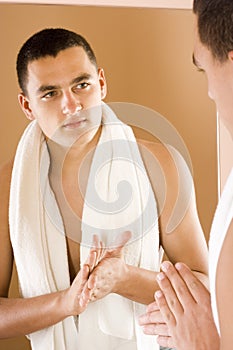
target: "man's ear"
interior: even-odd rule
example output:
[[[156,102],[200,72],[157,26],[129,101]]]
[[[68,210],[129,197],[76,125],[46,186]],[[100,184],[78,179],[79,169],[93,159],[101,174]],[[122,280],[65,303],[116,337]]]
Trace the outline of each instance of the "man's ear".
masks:
[[[35,116],[34,118],[33,113],[30,107],[30,104],[28,98],[22,93],[21,92],[18,96],[18,100],[21,107],[24,113],[28,119],[32,121],[33,120],[35,119]]]
[[[230,60],[233,64],[233,51],[230,51],[228,54],[229,61]]]
[[[98,71],[99,80],[101,91],[101,99],[104,99],[106,97],[107,93],[107,85],[105,77],[104,70],[101,68],[99,68]]]

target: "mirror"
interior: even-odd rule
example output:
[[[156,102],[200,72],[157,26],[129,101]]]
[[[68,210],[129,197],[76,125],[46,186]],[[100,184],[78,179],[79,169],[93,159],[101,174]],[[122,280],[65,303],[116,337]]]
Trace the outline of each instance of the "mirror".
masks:
[[[108,85],[107,102],[127,102],[141,105],[158,112],[170,121],[178,131],[188,148],[192,161],[198,209],[202,225],[207,239],[217,200],[217,164],[216,115],[214,103],[208,99],[205,76],[197,73],[192,63],[193,17],[192,12],[187,9],[174,9],[105,7],[63,5],[8,4],[1,3],[0,7],[1,15],[1,43],[2,51],[0,68],[2,83],[0,87],[2,96],[0,142],[1,151],[0,158],[1,163],[13,156],[19,138],[27,122],[18,105],[17,98],[18,89],[15,70],[15,63],[17,52],[24,41],[35,32],[45,27],[63,27],[76,31],[84,36],[91,44],[97,56],[99,66],[104,67]],[[27,339],[0,341],[0,348],[9,349],[27,349]],[[15,293],[13,285],[11,293]]]

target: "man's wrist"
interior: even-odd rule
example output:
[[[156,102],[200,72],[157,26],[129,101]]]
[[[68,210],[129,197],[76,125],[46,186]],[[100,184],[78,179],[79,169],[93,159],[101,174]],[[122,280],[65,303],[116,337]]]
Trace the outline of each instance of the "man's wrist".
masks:
[[[129,283],[130,266],[126,264],[124,262],[120,271],[118,274],[118,279],[117,277],[113,292],[114,293],[121,295],[124,295],[124,290],[127,289],[128,281]]]

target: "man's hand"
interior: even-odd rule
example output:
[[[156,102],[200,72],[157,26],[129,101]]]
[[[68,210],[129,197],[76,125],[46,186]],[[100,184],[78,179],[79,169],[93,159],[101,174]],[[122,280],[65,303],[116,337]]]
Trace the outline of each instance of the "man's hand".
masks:
[[[154,301],[154,302],[148,305],[146,310],[147,312],[139,318],[139,323],[143,328],[144,333],[148,335],[159,335],[165,337],[169,337],[169,332],[168,327],[165,322],[158,305],[156,301]]]
[[[163,262],[162,267],[163,273],[158,274],[157,279],[159,286],[161,290],[155,293],[156,302],[148,306],[147,314],[142,316],[139,321],[143,328],[145,333],[150,334],[158,334],[157,340],[160,345],[166,347],[173,347],[182,350],[194,350],[201,349],[205,350],[209,349],[214,350],[219,350],[219,338],[212,315],[209,292],[206,288],[191,271],[185,264],[178,263],[174,266],[169,262]]]
[[[114,245],[114,249],[105,248],[101,242],[100,243],[98,239],[95,235],[93,240],[95,247],[90,251],[95,252],[95,261],[90,262],[91,272],[88,283],[88,287],[91,288],[94,283],[95,286],[92,291],[91,300],[92,301],[98,300],[111,293],[116,293],[118,289],[118,284],[121,283],[123,277],[126,273],[126,265],[123,258],[123,249],[126,243],[130,240],[131,236],[130,232],[126,231],[121,234],[118,238]]]
[[[93,277],[89,280],[91,269],[92,264],[96,261],[96,256],[95,251],[91,250],[88,259],[80,270],[73,282],[70,288],[64,291],[64,304],[68,311],[68,315],[77,315],[83,312],[87,306],[91,298],[95,284],[95,277]]]

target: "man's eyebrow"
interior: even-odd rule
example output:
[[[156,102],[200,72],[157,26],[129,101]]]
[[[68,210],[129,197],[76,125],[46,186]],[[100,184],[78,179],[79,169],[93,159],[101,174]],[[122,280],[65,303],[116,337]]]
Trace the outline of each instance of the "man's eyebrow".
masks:
[[[81,74],[77,77],[72,80],[70,84],[71,85],[78,83],[84,80],[88,80],[92,78],[92,75],[88,73],[83,73]]]
[[[53,85],[41,85],[37,90],[37,94],[43,93],[49,91],[55,90],[59,88],[59,86]]]
[[[73,79],[70,83],[70,85],[77,84],[84,80],[88,80],[92,78],[92,75],[88,73],[82,73],[77,77]],[[50,91],[59,89],[61,87],[58,85],[42,85],[38,88],[37,92],[38,94],[43,93]]]

